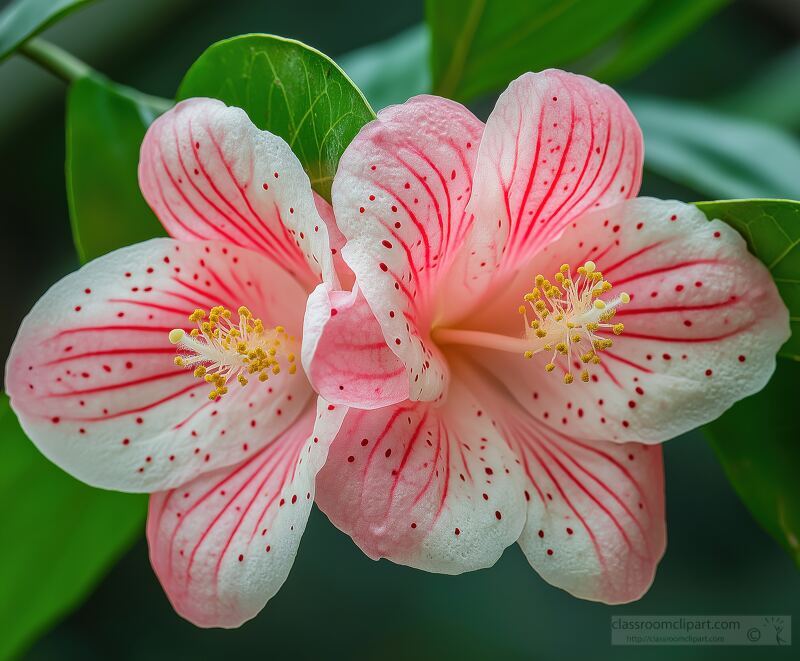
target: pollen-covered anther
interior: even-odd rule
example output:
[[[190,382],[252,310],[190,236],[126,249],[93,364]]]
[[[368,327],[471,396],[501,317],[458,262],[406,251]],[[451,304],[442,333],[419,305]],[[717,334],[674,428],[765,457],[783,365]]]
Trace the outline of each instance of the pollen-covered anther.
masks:
[[[574,377],[570,368],[573,363],[573,351],[586,367],[579,374],[583,382],[590,381],[589,365],[600,364],[599,353],[611,347],[614,342],[606,334],[620,335],[625,330],[622,323],[609,324],[620,305],[630,302],[630,296],[624,292],[614,296],[606,296],[613,287],[591,260],[578,267],[574,278],[569,264],[563,264],[553,278],[553,283],[541,274],[536,275],[532,290],[524,294],[519,311],[525,321],[525,340],[526,346],[523,356],[529,359],[542,351],[553,352],[551,357],[544,367],[547,372],[555,371],[559,359],[563,356],[563,380],[565,384],[574,383]]]
[[[287,333],[284,327],[265,328],[261,320],[253,317],[249,309],[243,306],[237,309],[238,322],[233,323],[233,313],[223,306],[217,306],[208,311],[197,309],[187,318],[198,326],[187,333],[184,329],[173,329],[169,334],[169,342],[177,346],[180,352],[174,359],[176,366],[192,368],[194,377],[202,379],[214,387],[208,394],[210,400],[215,400],[228,392],[228,384],[233,378],[243,387],[250,383],[250,376],[256,377],[260,383],[266,381],[273,375],[281,373],[283,365],[289,374],[296,374],[295,339]]]

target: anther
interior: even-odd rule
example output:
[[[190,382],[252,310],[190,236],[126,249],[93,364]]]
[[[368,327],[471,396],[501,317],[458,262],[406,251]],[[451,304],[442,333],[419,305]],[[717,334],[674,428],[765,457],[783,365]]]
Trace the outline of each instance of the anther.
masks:
[[[580,377],[583,382],[591,381],[588,366],[600,364],[599,353],[611,347],[613,342],[605,333],[619,335],[624,332],[624,325],[607,323],[613,318],[619,305],[630,302],[630,296],[624,292],[612,299],[603,299],[612,288],[612,284],[604,278],[593,261],[587,261],[573,272],[569,264],[562,264],[553,277],[554,284],[540,273],[535,276],[533,289],[523,295],[523,305],[519,306],[519,313],[525,317],[525,338],[529,346],[522,352],[525,358],[530,359],[542,350],[552,352],[552,357],[545,365],[545,371],[550,372],[555,370],[557,357],[563,356],[567,366],[574,364],[573,353],[587,367],[581,371]],[[563,383],[570,384],[575,380],[571,372],[566,372]]]
[[[281,363],[285,364],[290,375],[297,372],[296,356],[290,349],[295,345],[295,341],[282,326],[266,329],[260,319],[254,318],[250,310],[244,306],[237,308],[238,322],[233,324],[231,311],[223,306],[214,306],[209,312],[197,308],[188,318],[198,326],[188,333],[182,329],[172,329],[169,334],[169,341],[185,351],[175,357],[174,362],[177,366],[192,368],[194,377],[202,379],[214,387],[209,394],[209,400],[215,400],[228,392],[227,383],[234,377],[243,388],[249,383],[248,375],[255,375],[261,383],[281,372]]]

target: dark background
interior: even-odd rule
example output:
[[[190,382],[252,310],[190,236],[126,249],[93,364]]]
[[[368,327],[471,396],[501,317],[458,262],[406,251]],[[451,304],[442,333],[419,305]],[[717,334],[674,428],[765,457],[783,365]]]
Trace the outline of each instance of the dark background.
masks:
[[[237,631],[202,631],[180,619],[171,609],[150,568],[142,538],[82,605],[27,652],[28,659],[159,659],[256,657],[261,658],[576,658],[685,659],[792,658],[792,649],[683,647],[633,648],[610,647],[611,614],[792,614],[800,630],[800,576],[785,553],[754,522],[729,485],[714,455],[698,432],[669,442],[665,447],[669,544],[652,589],[640,602],[614,608],[577,600],[541,581],[516,547],[510,547],[495,568],[456,577],[434,575],[368,559],[315,509],[289,580],[260,616]],[[107,0],[72,15],[47,34],[115,80],[169,98],[189,65],[211,42],[240,33],[267,32],[297,38],[335,57],[391,35],[422,20],[422,2],[313,1]],[[64,182],[64,84],[17,57],[0,65],[0,190],[4,251],[0,272],[5,289],[0,339],[3,363],[21,318],[50,283],[78,265],[70,237]],[[704,101],[730,93],[779,54],[796,45],[800,31],[800,1],[735,2],[622,89]],[[643,194],[694,200],[703,196],[645,174]]]

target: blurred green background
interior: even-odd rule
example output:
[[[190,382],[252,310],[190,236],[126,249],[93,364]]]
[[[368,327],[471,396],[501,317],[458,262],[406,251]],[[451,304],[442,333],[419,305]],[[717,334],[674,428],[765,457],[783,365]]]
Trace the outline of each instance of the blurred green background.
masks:
[[[225,658],[253,655],[263,658],[325,658],[552,659],[575,658],[685,659],[791,658],[791,649],[761,648],[756,658],[748,648],[611,648],[609,618],[614,614],[789,614],[800,629],[800,575],[791,560],[751,517],[734,492],[707,442],[696,432],[665,445],[669,545],[651,590],[640,602],[615,608],[579,601],[541,581],[514,546],[494,568],[457,577],[432,575],[368,559],[315,509],[289,580],[260,616],[237,631],[202,631],[181,620],[171,609],[149,566],[143,535],[78,608],[41,637],[23,656],[29,659],[150,659]],[[375,3],[364,0],[308,0],[290,3],[236,0],[106,0],[69,16],[46,35],[116,81],[169,98],[189,66],[212,41],[247,32],[267,32],[302,40],[333,57],[390,37],[422,21],[422,2]],[[70,233],[64,182],[64,84],[17,56],[0,66],[0,190],[6,251],[0,269],[8,291],[0,339],[4,360],[21,318],[50,283],[78,265]],[[620,87],[624,95],[653,94],[712,106],[737,104],[736,92],[779,62],[795,61],[795,97],[800,89],[800,2],[792,0],[739,1],[730,4],[642,73]],[[643,194],[694,200],[710,196],[645,172]],[[800,128],[800,103],[793,110],[782,107],[773,121]],[[56,562],[59,552],[58,529],[54,529],[49,552]],[[485,100],[472,107],[484,119],[492,103]],[[19,507],[13,490],[0,507]],[[1,533],[4,545],[16,543]]]

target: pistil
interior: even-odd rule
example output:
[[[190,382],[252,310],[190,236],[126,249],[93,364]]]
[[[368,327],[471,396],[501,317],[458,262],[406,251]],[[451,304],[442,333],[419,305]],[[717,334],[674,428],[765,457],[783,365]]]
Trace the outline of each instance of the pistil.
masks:
[[[564,264],[554,276],[555,284],[540,274],[535,277],[532,289],[524,295],[523,304],[517,309],[524,321],[524,336],[512,337],[482,331],[442,328],[432,330],[433,340],[440,344],[461,344],[520,354],[527,360],[542,352],[551,353],[550,359],[544,366],[545,372],[554,372],[558,356],[565,357],[567,367],[563,379],[566,384],[573,383],[573,352],[577,354],[584,366],[580,373],[581,381],[588,382],[590,378],[589,366],[601,363],[599,353],[613,345],[613,340],[600,334],[610,332],[619,336],[625,328],[621,323],[610,323],[618,307],[631,301],[626,292],[604,301],[604,297],[613,287],[596,268],[594,262],[588,261],[577,269],[577,276],[574,280],[569,264]]]

